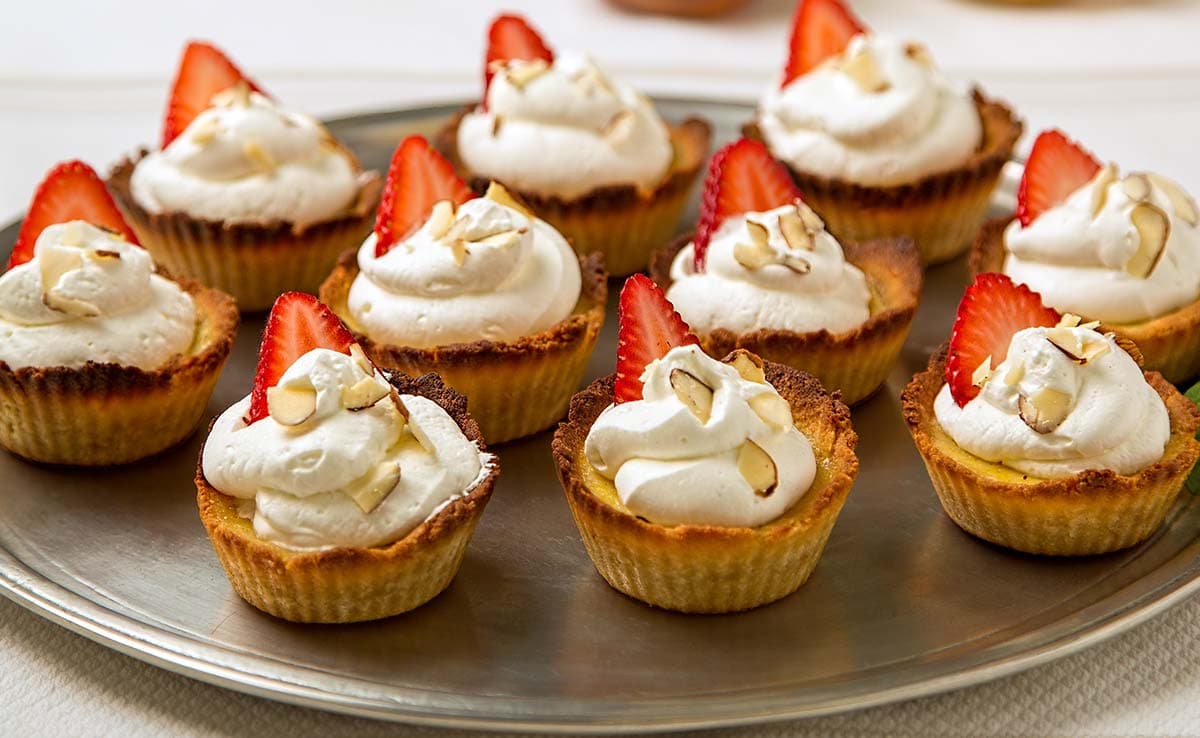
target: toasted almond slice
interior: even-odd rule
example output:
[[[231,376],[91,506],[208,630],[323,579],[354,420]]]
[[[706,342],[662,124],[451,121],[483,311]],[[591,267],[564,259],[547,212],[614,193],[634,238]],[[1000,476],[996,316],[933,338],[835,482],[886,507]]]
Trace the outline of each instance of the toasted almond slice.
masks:
[[[291,427],[300,425],[313,417],[316,411],[317,396],[315,390],[278,386],[267,389],[267,401],[269,414],[278,424]]]
[[[1077,326],[1083,329],[1090,330],[1095,330],[1100,325],[1100,321],[1094,320]]]
[[[811,233],[819,232],[825,228],[825,223],[815,211],[805,203],[796,199],[795,204],[796,209],[807,229]]]
[[[1129,338],[1111,333],[1106,333],[1105,336],[1111,338],[1117,346],[1131,356],[1139,367],[1144,366],[1144,357],[1138,346]]]
[[[467,246],[467,242],[460,239],[454,239],[447,242],[455,262],[456,266],[462,266],[466,259],[470,253]]]
[[[790,249],[801,251],[811,251],[815,249],[815,244],[798,211],[794,209],[783,212],[779,218],[779,227],[785,241]]]
[[[348,411],[360,411],[371,407],[390,394],[390,387],[386,386],[371,376],[362,378],[354,385],[342,391],[342,404]]]
[[[774,492],[778,482],[778,471],[774,461],[764,449],[752,440],[747,440],[741,447],[738,454],[738,470],[757,495],[764,498],[769,496]]]
[[[1115,181],[1118,173],[1116,166],[1108,162],[1094,178],[1096,183],[1092,191],[1092,218],[1096,218],[1104,206],[1107,200],[1107,194],[1109,186]]]
[[[1121,180],[1121,188],[1130,199],[1136,202],[1146,201],[1151,196],[1151,184],[1147,177],[1139,173],[1134,173],[1127,176]]]
[[[1061,328],[1073,328],[1079,326],[1081,321],[1080,316],[1069,313],[1064,313],[1056,327]]]
[[[1047,340],[1069,358],[1077,363],[1085,363],[1083,357],[1083,348],[1079,339],[1073,330],[1063,327],[1056,327],[1046,330],[1046,336]]]
[[[1065,393],[1045,386],[1030,397],[1022,395],[1018,397],[1018,408],[1021,419],[1034,431],[1041,434],[1053,432],[1066,418],[1070,411],[1071,397]]]
[[[484,197],[498,203],[517,211],[529,218],[535,217],[531,209],[519,199],[513,195],[501,184],[493,181],[489,185]]]
[[[992,375],[992,370],[991,365],[992,359],[991,355],[986,357],[974,371],[972,375],[972,384],[977,387],[983,387],[990,379]]]
[[[811,270],[811,263],[805,259],[796,254],[786,253],[781,260],[782,265],[797,274],[808,274]]]
[[[930,69],[934,68],[935,64],[928,50],[924,45],[917,43],[908,43],[905,47],[905,51],[907,56]]]
[[[733,252],[734,258],[741,266],[749,270],[757,270],[778,261],[778,257],[774,250],[765,244],[739,242],[735,244]]]
[[[1102,356],[1110,350],[1110,344],[1105,340],[1093,340],[1085,343],[1083,349],[1082,363],[1086,364]]]
[[[1163,191],[1171,203],[1176,216],[1192,226],[1200,225],[1200,209],[1195,201],[1178,183],[1164,176],[1152,173],[1146,173],[1145,176],[1156,186]]]
[[[722,361],[735,368],[744,380],[759,383],[766,383],[763,360],[757,355],[744,349],[737,349]]]
[[[850,55],[841,62],[840,67],[841,71],[852,79],[864,92],[875,93],[885,91],[890,87],[890,83],[883,75],[873,55],[865,49],[861,49],[856,53]]]
[[[751,239],[752,243],[757,246],[765,247],[769,246],[769,242],[770,234],[768,228],[759,222],[746,220],[746,227]]]
[[[1023,379],[1026,372],[1026,365],[1022,362],[1010,367],[1004,376],[1004,384],[1009,387],[1016,386]]]
[[[350,344],[349,354],[354,360],[360,369],[369,375],[373,376],[375,372],[375,368],[373,364],[362,349],[361,345],[356,342]]]
[[[261,171],[268,173],[273,171],[276,167],[276,163],[270,155],[262,146],[260,142],[255,139],[248,139],[243,146],[243,154],[253,165]]]
[[[549,70],[549,66],[544,59],[536,59],[514,66],[505,66],[505,75],[511,84],[519,90],[523,91],[526,86]]]
[[[501,131],[503,118],[498,114],[494,116],[492,128],[492,136],[497,137]]]
[[[192,131],[190,139],[193,143],[202,146],[212,141],[221,130],[221,125],[219,120],[215,116],[202,119],[197,125],[192,126]]]
[[[614,142],[620,142],[628,139],[632,133],[635,123],[636,117],[633,111],[627,109],[618,112],[603,125],[599,132],[600,136]]]
[[[1131,211],[1131,221],[1139,237],[1138,249],[1126,265],[1125,270],[1136,277],[1147,278],[1151,275],[1161,259],[1170,235],[1170,221],[1166,214],[1156,206],[1147,202],[1140,202]]]
[[[698,378],[683,369],[674,368],[669,375],[669,382],[676,395],[685,406],[703,423],[707,423],[711,416],[714,393],[713,389],[704,383]]]
[[[369,513],[376,509],[381,502],[388,497],[398,484],[401,478],[401,469],[399,465],[393,462],[384,462],[362,477],[356,480],[345,489],[345,493],[353,500],[362,512]]]
[[[94,317],[100,315],[100,311],[98,307],[86,301],[59,296],[52,290],[44,293],[41,300],[45,306],[56,311],[79,317]]]
[[[776,427],[784,429],[792,427],[794,423],[790,403],[776,392],[763,392],[750,399],[749,406],[759,417],[767,423]]]
[[[425,450],[432,454],[436,452],[436,446],[420,426],[419,424],[414,422],[410,412],[404,402],[403,398],[397,393],[392,395],[393,399],[400,413],[407,423],[406,428],[416,439]]]
[[[95,261],[112,261],[121,259],[121,254],[117,251],[105,249],[96,249],[88,253]]]
[[[430,236],[435,240],[443,238],[455,222],[455,211],[454,204],[448,200],[441,200],[436,202],[431,210],[428,222]]]
[[[74,247],[78,247],[82,246],[83,240],[83,234],[82,223],[77,220],[72,220],[62,224],[60,231],[59,241],[63,246]]]
[[[525,231],[524,229],[512,229],[505,231],[493,234],[486,237],[469,243],[496,248],[507,248],[516,244],[519,238]]]

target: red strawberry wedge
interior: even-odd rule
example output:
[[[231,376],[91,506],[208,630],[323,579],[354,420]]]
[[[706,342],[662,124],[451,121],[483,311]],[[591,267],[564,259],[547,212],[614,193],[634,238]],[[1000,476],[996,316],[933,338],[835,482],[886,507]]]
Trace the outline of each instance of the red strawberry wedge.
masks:
[[[972,382],[974,372],[990,355],[992,369],[1005,359],[1013,335],[1020,330],[1031,327],[1050,327],[1058,324],[1061,316],[1057,311],[1044,305],[1041,296],[1024,285],[1014,284],[1008,276],[996,273],[985,273],[977,276],[966,290],[958,308],[950,339],[946,368],[946,380],[957,405],[962,406],[978,395],[981,390]]]
[[[781,86],[785,86],[798,77],[806,73],[828,58],[841,53],[855,35],[865,33],[867,29],[840,0],[800,0],[795,13],[790,41],[790,51]]]
[[[1023,227],[1029,226],[1041,213],[1062,203],[1074,192],[1091,180],[1102,167],[1092,154],[1057,130],[1048,130],[1041,133],[1035,141],[1018,188],[1016,215]]]
[[[433,149],[424,137],[413,135],[403,140],[397,148],[391,161],[375,224],[376,244],[375,257],[383,256],[397,243],[418,229],[427,219],[433,207],[438,201],[449,200],[457,206],[476,196],[456,173],[452,164]]]
[[[532,61],[539,59],[551,64],[555,56],[542,38],[528,23],[522,16],[511,14],[502,14],[493,21],[488,31],[488,45],[486,55],[484,74],[484,91],[483,100],[486,108],[487,91],[495,73],[493,63],[514,60]]]
[[[36,191],[20,230],[8,263],[8,270],[33,259],[36,240],[48,226],[75,220],[81,220],[119,233],[127,241],[137,244],[137,239],[115,204],[104,183],[90,166],[81,161],[73,160],[58,164],[47,174]]]
[[[244,420],[248,425],[268,416],[267,390],[276,385],[286,370],[300,357],[315,348],[325,348],[348,354],[354,338],[338,317],[314,296],[299,292],[286,292],[277,297],[267,320],[260,349],[249,411]]]
[[[699,343],[698,340],[659,288],[646,275],[636,274],[626,280],[619,297],[617,363],[614,404],[642,399],[643,386],[640,378],[648,364],[664,356],[674,347]]]
[[[210,107],[213,96],[243,81],[254,91],[265,95],[259,86],[243,74],[224,53],[209,43],[191,40],[185,47],[172,88],[164,123],[162,142],[163,149],[183,132],[199,113]]]
[[[763,143],[743,138],[726,145],[713,156],[704,185],[694,246],[694,271],[703,272],[708,244],[718,228],[727,217],[753,211],[765,211],[800,199],[800,192],[785,167],[773,158]]]

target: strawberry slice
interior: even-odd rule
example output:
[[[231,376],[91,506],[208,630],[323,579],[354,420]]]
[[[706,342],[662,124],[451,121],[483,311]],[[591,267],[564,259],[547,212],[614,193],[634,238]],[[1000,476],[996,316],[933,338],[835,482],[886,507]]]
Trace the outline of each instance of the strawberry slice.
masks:
[[[626,280],[619,298],[616,382],[614,390],[614,404],[642,399],[643,385],[640,377],[649,363],[664,356],[674,347],[699,343],[688,326],[655,283],[643,274],[636,274]]]
[[[7,266],[8,270],[33,259],[36,241],[46,227],[74,220],[82,220],[117,232],[130,243],[138,244],[138,240],[118,209],[104,183],[90,166],[81,161],[73,160],[60,163],[52,168],[37,188],[21,227]]]
[[[958,307],[951,335],[946,366],[946,379],[956,403],[961,407],[979,394],[980,388],[973,385],[972,377],[977,368],[990,356],[992,369],[1006,358],[1012,336],[1020,330],[1031,327],[1051,327],[1059,323],[1061,316],[1057,311],[1044,305],[1040,295],[1022,284],[1016,284],[1006,275],[995,273],[983,273],[967,288]]]
[[[826,59],[841,53],[855,35],[867,32],[866,28],[841,0],[799,0],[794,19],[789,45],[790,50],[781,85],[783,87],[815,67]]]
[[[243,74],[224,53],[209,43],[191,40],[185,47],[172,89],[165,117],[162,140],[163,149],[181,134],[199,113],[210,107],[212,97],[242,81],[246,82],[252,91],[265,94],[259,86]]]
[[[486,109],[487,92],[494,73],[493,62],[506,62],[512,60],[532,61],[540,58],[548,63],[553,63],[554,55],[543,39],[528,23],[522,16],[511,14],[502,14],[495,18],[488,30],[488,45],[485,62],[483,103]]]
[[[348,354],[354,338],[338,317],[314,296],[300,292],[286,292],[277,297],[267,320],[261,344],[249,411],[243,419],[248,425],[268,416],[267,390],[276,385],[286,370],[301,356],[314,348],[325,348]]]
[[[743,138],[724,146],[712,158],[704,185],[694,246],[694,267],[696,272],[703,272],[708,243],[726,217],[753,211],[765,211],[800,199],[800,193],[785,166],[774,159],[763,143]]]
[[[1092,154],[1056,129],[1041,132],[1033,145],[1018,188],[1016,214],[1022,226],[1026,227],[1042,213],[1063,202],[1074,192],[1091,180],[1102,167]]]
[[[456,173],[452,164],[433,149],[424,137],[415,134],[403,140],[397,148],[391,161],[375,224],[376,243],[375,256],[382,257],[398,242],[416,230],[423,224],[438,201],[449,200],[457,206],[477,196]]]

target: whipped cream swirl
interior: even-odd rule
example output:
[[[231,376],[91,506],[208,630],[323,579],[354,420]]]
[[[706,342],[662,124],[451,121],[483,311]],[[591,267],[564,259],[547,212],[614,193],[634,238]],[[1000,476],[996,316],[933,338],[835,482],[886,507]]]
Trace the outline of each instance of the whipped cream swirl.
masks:
[[[119,364],[153,371],[190,349],[196,335],[197,313],[192,297],[170,280],[155,274],[151,254],[116,234],[81,220],[47,226],[37,239],[33,259],[0,275],[0,361],[15,369],[27,367],[80,367],[89,362]]]
[[[674,155],[668,129],[649,100],[628,86],[611,80],[592,61],[577,55],[561,54],[548,67],[544,61],[509,61],[494,76],[487,92],[486,105],[464,116],[457,131],[458,154],[467,168],[477,175],[501,181],[518,190],[567,199],[576,199],[598,188],[615,185],[633,185],[645,192],[653,191],[665,178]]]
[[[645,369],[643,399],[609,406],[596,420],[585,442],[586,457],[601,475],[613,480],[621,502],[634,514],[663,525],[708,525],[730,527],[760,526],[782,516],[807,492],[815,477],[815,458],[809,440],[793,426],[787,403],[768,382],[745,379],[736,368],[705,355],[697,345],[677,347]],[[772,491],[761,495],[739,468],[739,458],[749,441],[771,458],[776,482]],[[710,414],[704,422],[674,389],[672,376],[675,371],[685,372],[712,390]],[[782,402],[785,424],[772,422],[759,413],[764,406],[779,409]]]
[[[283,221],[303,226],[339,217],[353,206],[359,192],[359,169],[349,154],[336,143],[321,123],[309,116],[282,110],[270,99],[241,85],[214,96],[212,106],[199,114],[165,149],[145,155],[137,164],[131,178],[131,193],[140,206],[153,213],[179,211],[198,219],[233,222]]]
[[[400,395],[408,420],[390,397],[390,384],[369,363],[330,349],[315,349],[301,356],[283,375],[276,387],[315,394],[315,409],[310,418],[297,425],[284,425],[272,415],[247,426],[243,418],[250,406],[249,396],[230,407],[217,419],[203,450],[202,467],[206,480],[220,492],[247,501],[242,512],[252,519],[256,537],[293,550],[383,546],[402,538],[454,499],[469,494],[489,472],[494,460],[466,438],[453,419],[435,403],[421,396]],[[351,392],[362,392],[364,380],[377,384],[379,400],[365,409],[349,409]]]
[[[982,124],[972,97],[966,91],[951,85],[932,63],[922,47],[883,36],[860,35],[853,38],[842,54],[830,59],[781,88],[774,84],[759,104],[758,124],[773,154],[797,170],[872,186],[901,184],[963,164],[981,144]]]
[[[979,395],[960,408],[945,385],[933,403],[938,422],[959,446],[984,460],[999,463],[1031,476],[1050,479],[1066,477],[1082,471],[1108,469],[1120,474],[1132,474],[1161,459],[1170,434],[1169,416],[1162,398],[1145,380],[1139,365],[1111,338],[1087,327],[1028,328],[1014,334],[1006,358],[994,371]],[[1076,351],[1079,347],[1103,352],[1080,365],[1052,342],[1050,338]]]
[[[510,341],[548,329],[571,314],[581,293],[581,275],[578,258],[565,239],[549,224],[485,197],[470,200],[453,211],[448,202],[440,203],[421,228],[380,257],[375,256],[376,234],[369,235],[358,252],[359,273],[348,291],[347,306],[354,325],[377,342],[424,348],[482,340]]]
[[[721,328],[737,333],[746,333],[763,328],[804,332],[827,330],[835,334],[853,329],[869,319],[870,292],[863,272],[846,261],[841,246],[811,209],[799,202],[764,212],[752,212],[726,219],[709,242],[704,272],[694,271],[694,247],[691,243],[679,252],[671,266],[672,285],[666,294],[690,326],[703,334]],[[784,227],[796,244],[789,243]]]
[[[1157,317],[1195,301],[1200,295],[1200,233],[1195,202],[1175,183],[1155,174],[1136,174],[1120,179],[1114,166],[1109,165],[1060,204],[1039,215],[1027,228],[1015,219],[1003,233],[1007,253],[1002,272],[1040,292],[1048,305],[1110,323],[1132,323]],[[1135,208],[1152,218],[1166,217],[1165,239],[1158,242],[1159,234],[1140,233],[1134,222]]]

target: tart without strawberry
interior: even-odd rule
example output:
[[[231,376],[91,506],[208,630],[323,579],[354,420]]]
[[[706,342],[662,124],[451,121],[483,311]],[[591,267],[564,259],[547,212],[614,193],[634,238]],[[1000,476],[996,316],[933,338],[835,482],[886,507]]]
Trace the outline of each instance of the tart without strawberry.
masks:
[[[415,376],[436,371],[448,385],[469,398],[472,412],[487,438],[496,444],[547,429],[565,414],[570,397],[577,390],[604,319],[607,276],[602,255],[577,256],[563,236],[499,184],[491,185],[484,196],[477,198],[448,162],[421,136],[412,136],[401,142],[392,158],[374,230],[356,250],[346,251],[321,287],[320,296],[345,322],[369,356],[381,366]]]
[[[293,289],[315,290],[340,253],[368,233],[381,186],[378,173],[363,170],[355,156],[314,118],[285,109],[216,47],[200,40],[186,44],[166,109],[160,146],[118,163],[107,181],[139,240],[165,267],[233,294],[243,311],[265,310],[282,291]]]
[[[774,160],[763,143],[743,138],[723,147],[713,156],[703,191],[697,230],[682,235],[654,254],[649,273],[695,328],[706,351],[715,356],[741,349],[815,375],[830,391],[840,391],[842,401],[852,405],[870,396],[883,384],[905,340],[919,302],[922,285],[921,258],[910,239],[898,238],[839,242],[810,207],[782,164]]]
[[[872,32],[844,0],[798,0],[791,31],[788,56],[778,83],[763,96],[755,120],[744,127],[745,136],[766,142],[775,157],[785,163],[808,201],[839,239],[864,241],[877,238],[908,236],[914,240],[925,264],[940,263],[962,254],[983,219],[1001,170],[1021,133],[1023,126],[1006,105],[986,97],[978,88],[968,91],[944,78],[924,46]]]
[[[649,605],[687,613],[735,612],[760,606],[791,594],[807,580],[817,563],[857,473],[856,439],[848,408],[810,375],[739,350],[719,361],[704,354],[695,335],[653,282],[641,274],[628,278],[620,296],[616,373],[591,384],[572,399],[569,417],[556,431],[551,447],[569,505],[586,548],[600,575],[614,588]]]
[[[347,328],[315,296],[291,291],[279,296],[266,323],[252,392],[214,420],[196,471],[200,517],[235,591],[251,605],[276,617],[296,622],[348,623],[389,617],[419,607],[445,589],[458,571],[473,531],[491,495],[499,471],[495,457],[487,453],[478,427],[467,411],[467,401],[432,374],[417,378],[383,372],[368,359]]]
[[[1168,177],[1148,172],[1122,172],[1114,163],[1105,163],[1060,130],[1046,130],[1037,137],[1020,182],[1015,214],[990,220],[980,229],[969,261],[973,272],[1002,272],[1042,293],[1053,307],[1101,321],[1105,329],[1136,342],[1144,357],[1146,368],[1158,371],[1169,381],[1178,384],[1200,374],[1200,207],[1192,195]]]
[[[86,466],[105,466],[132,462],[174,446],[194,432],[233,344],[238,322],[237,308],[229,296],[188,279],[173,277],[155,266],[114,203],[102,180],[90,166],[78,160],[55,165],[37,189],[0,280],[0,335],[0,445],[25,458],[40,462]]]
[[[665,124],[647,97],[608,76],[587,57],[567,52],[557,53],[523,17],[507,14],[496,17],[488,30],[481,101],[459,112],[440,133],[437,147],[451,159],[465,180],[481,194],[491,181],[500,182],[567,237],[581,255],[602,252],[610,272],[621,276],[643,269],[652,250],[672,235],[709,150],[711,130],[707,122],[693,117],[676,124]]]
[[[1000,274],[978,274],[961,301],[949,342],[932,356],[927,369],[914,377],[902,395],[903,413],[946,514],[965,531],[993,543],[1027,553],[1066,556],[1100,554],[1137,545],[1158,530],[1200,454],[1200,443],[1195,438],[1200,419],[1198,408],[1156,372],[1143,370],[1137,346],[1098,324],[1045,306],[1040,295]]]

